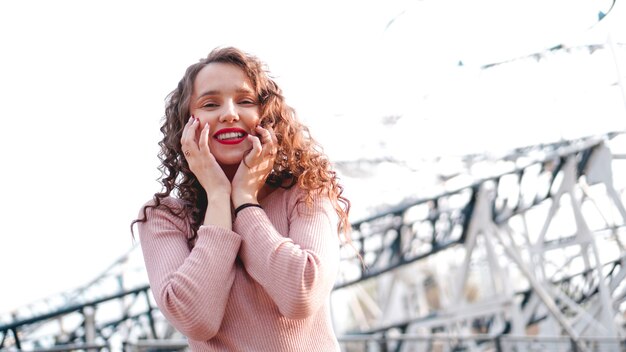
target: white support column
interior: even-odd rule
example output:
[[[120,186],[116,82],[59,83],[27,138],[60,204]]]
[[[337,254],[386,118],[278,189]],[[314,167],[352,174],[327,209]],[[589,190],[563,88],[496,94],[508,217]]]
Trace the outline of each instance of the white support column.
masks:
[[[95,324],[95,307],[87,306],[83,308],[84,321],[85,337],[85,343],[89,345],[95,344],[96,335]],[[95,349],[88,349],[88,351],[95,351]]]

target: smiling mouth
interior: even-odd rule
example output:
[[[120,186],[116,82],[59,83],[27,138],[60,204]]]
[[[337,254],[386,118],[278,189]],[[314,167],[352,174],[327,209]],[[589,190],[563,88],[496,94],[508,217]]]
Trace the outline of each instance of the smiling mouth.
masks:
[[[246,134],[242,132],[226,132],[228,133],[223,133],[215,137],[220,141],[223,141],[240,139],[244,138]]]
[[[243,142],[246,138],[248,134],[244,130],[238,129],[225,129],[218,132],[214,137],[219,143],[224,144],[237,144]]]

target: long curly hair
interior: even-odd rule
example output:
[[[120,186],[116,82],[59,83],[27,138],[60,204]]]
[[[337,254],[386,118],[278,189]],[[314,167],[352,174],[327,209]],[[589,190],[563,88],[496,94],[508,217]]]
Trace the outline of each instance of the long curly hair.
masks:
[[[194,239],[202,222],[207,206],[206,194],[201,185],[190,169],[181,149],[181,138],[184,127],[190,115],[189,104],[194,82],[200,70],[211,63],[225,63],[234,65],[242,69],[251,82],[260,106],[260,124],[264,127],[272,126],[277,138],[278,149],[273,169],[265,182],[270,186],[287,188],[297,185],[307,192],[303,201],[311,207],[314,195],[319,194],[329,197],[339,218],[338,230],[348,242],[350,227],[348,217],[350,206],[349,200],[343,196],[343,188],[338,179],[321,147],[311,136],[308,128],[299,122],[294,109],[286,104],[281,90],[268,73],[264,64],[255,56],[232,47],[215,48],[207,57],[188,67],[183,77],[179,82],[176,89],[167,96],[164,122],[160,130],[163,134],[163,139],[158,143],[161,148],[159,153],[162,191],[154,194],[153,204],[144,207],[142,217],[131,222],[131,231],[135,223],[147,221],[147,208],[165,208],[171,213],[182,218],[190,217]],[[176,211],[161,201],[172,193],[182,200],[183,207]]]

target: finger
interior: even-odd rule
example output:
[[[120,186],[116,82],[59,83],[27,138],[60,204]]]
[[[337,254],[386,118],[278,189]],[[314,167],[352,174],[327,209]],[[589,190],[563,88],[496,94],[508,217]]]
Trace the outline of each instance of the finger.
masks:
[[[272,142],[271,136],[268,130],[259,125],[259,126],[256,127],[256,131],[259,136],[263,145],[268,144]]]
[[[250,135],[248,135],[248,140],[251,142],[252,146],[252,150],[250,154],[252,154],[255,156],[259,156],[262,150],[262,147],[260,139],[254,136]]]
[[[196,137],[195,139],[196,133],[196,131],[199,124],[199,120],[192,116],[192,120],[188,124],[183,131],[184,137],[185,140],[189,143],[197,142]],[[193,143],[196,144],[198,143]]]
[[[198,138],[198,134],[197,130],[202,127],[200,127],[200,121],[199,119],[192,116],[194,120],[191,126],[190,125],[189,137],[192,142],[197,146],[199,141]]]
[[[275,133],[272,127],[268,127],[268,130],[270,134],[272,141],[276,146],[278,145],[278,141]]]
[[[257,129],[262,138],[261,137],[263,147],[263,151],[265,155],[275,155],[277,151],[277,139],[271,128],[272,127],[264,128],[258,125]]]
[[[181,137],[181,142],[187,139],[189,129],[192,124],[193,124],[194,120],[193,116],[185,123]]]
[[[208,123],[205,123],[204,127],[203,128],[200,133],[199,148],[201,152],[206,153],[210,153],[209,140],[209,134],[210,128]]]
[[[184,154],[187,159],[192,155],[193,151],[197,149],[196,143],[193,142],[193,138],[191,137],[195,132],[194,123],[197,121],[192,116],[183,129],[183,133],[181,139],[181,146]]]
[[[277,137],[272,127],[271,126],[267,128],[269,132],[272,140],[272,144],[271,155],[276,155],[278,151],[278,142]]]

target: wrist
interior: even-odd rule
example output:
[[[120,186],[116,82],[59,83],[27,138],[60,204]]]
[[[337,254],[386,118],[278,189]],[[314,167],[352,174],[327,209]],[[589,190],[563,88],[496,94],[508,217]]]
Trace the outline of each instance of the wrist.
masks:
[[[207,207],[204,216],[203,225],[215,225],[232,231],[231,209],[229,195],[220,193],[218,194],[214,193],[210,195],[207,193]]]
[[[244,203],[236,208],[234,211],[234,216],[236,217],[240,211],[246,208],[253,207],[259,208],[263,209],[262,208],[258,203]]]
[[[258,201],[256,196],[250,195],[243,195],[233,194],[232,197],[233,208],[237,208],[244,204],[258,204]]]
[[[210,203],[219,202],[230,202],[230,194],[227,192],[223,192],[219,191],[221,192],[206,192],[207,197],[207,201],[210,205]]]

